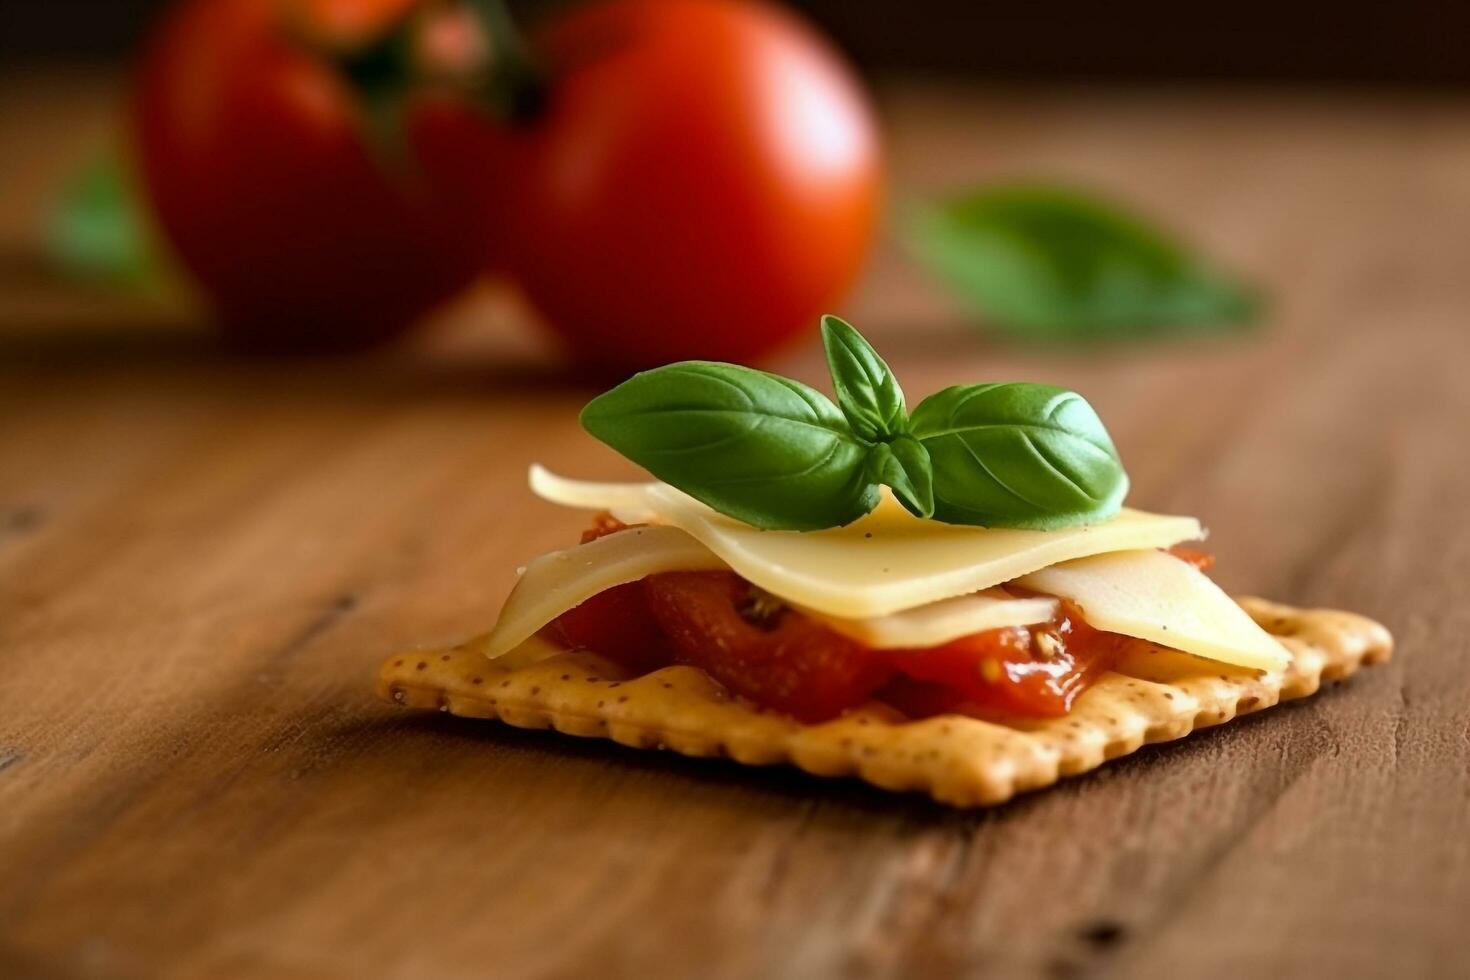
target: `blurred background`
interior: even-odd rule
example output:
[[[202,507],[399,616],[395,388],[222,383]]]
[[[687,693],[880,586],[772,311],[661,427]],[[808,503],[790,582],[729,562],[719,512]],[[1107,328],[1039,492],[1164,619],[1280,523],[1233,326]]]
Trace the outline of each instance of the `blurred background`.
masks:
[[[323,19],[316,68],[352,90],[332,112],[357,129],[355,155],[382,158],[385,144],[430,174],[429,205],[389,203],[408,183],[379,168],[386,192],[364,191],[315,140],[329,125],[266,132],[269,113],[204,94],[210,122],[190,121],[187,99],[214,91],[199,64],[239,62],[227,19],[178,30],[169,55],[152,54],[152,94],[136,96],[137,65],[171,5],[158,0],[10,0],[0,10],[1,134],[0,323],[11,343],[56,343],[70,329],[111,333],[125,325],[225,336],[232,348],[356,350],[394,341],[469,343],[494,358],[602,365],[612,374],[692,355],[760,362],[811,339],[817,312],[837,308],[973,330],[978,338],[1071,343],[1231,332],[1269,321],[1273,271],[1232,243],[1193,184],[1230,178],[1217,155],[1206,170],[1158,155],[1200,147],[1236,126],[1229,152],[1245,152],[1255,128],[1331,126],[1337,108],[1364,105],[1416,133],[1415,113],[1469,84],[1470,6],[1421,0],[1378,6],[1256,0],[1184,7],[1158,0],[981,4],[934,0],[904,4],[810,0],[790,4],[815,30],[806,43],[813,63],[835,55],[856,69],[856,82],[837,80],[838,111],[819,96],[787,115],[841,120],[868,148],[846,151],[846,201],[816,203],[781,159],[798,153],[818,173],[822,134],[793,149],[770,135],[786,108],[747,114],[725,144],[764,140],[766,156],[742,189],[723,176],[663,194],[669,175],[644,165],[652,198],[573,215],[548,176],[594,143],[610,108],[561,126],[562,148],[527,150],[513,177],[496,172],[509,156],[485,127],[425,147],[385,120],[424,85],[388,53],[408,8],[478,8],[476,4],[415,4],[386,0],[310,0]],[[670,286],[638,305],[625,285],[634,271],[669,280],[655,263],[614,270],[594,283],[597,256],[650,248],[671,215],[706,197],[754,214],[728,243],[737,260],[712,252],[725,278],[691,278],[685,303]],[[708,168],[708,159],[633,134],[623,142],[619,167],[653,153],[668,172]],[[577,20],[585,4],[520,0],[507,13],[532,34]],[[702,344],[672,342],[647,322],[727,306]],[[506,256],[470,256],[463,240],[509,224],[514,210],[526,212]],[[824,268],[766,275],[751,254],[792,269],[782,248],[808,255],[834,248]],[[668,253],[686,257],[717,236],[713,223],[669,235]],[[1162,179],[1140,178],[1125,159],[1096,156],[1108,141],[1140,160],[1168,164]],[[1069,195],[1040,202],[1005,197],[1019,183]],[[533,96],[544,103],[575,102],[571,86],[542,85]],[[236,134],[186,150],[188,126]],[[491,81],[497,113],[526,87]],[[749,208],[737,204],[756,185],[786,188]],[[624,83],[584,71],[581,84],[606,90]],[[1346,181],[1360,163],[1346,156],[1327,165]],[[735,302],[755,288],[774,298],[764,308]],[[335,197],[313,193],[311,180],[350,186]],[[268,212],[300,212],[297,222],[256,220]],[[268,177],[298,155],[309,169]],[[1066,132],[1047,122],[1056,110],[1076,123]],[[149,106],[147,122],[124,112],[130,101]],[[616,235],[588,230],[595,221],[620,225]],[[421,236],[434,257],[401,244]],[[362,291],[350,311],[332,298]],[[729,342],[760,322],[759,338]],[[360,288],[388,277],[398,290]],[[632,87],[607,104],[642,99]],[[628,184],[610,163],[602,179]],[[274,42],[296,29],[278,22]],[[672,108],[665,122],[687,127]]]
[[[1076,0],[1034,0],[1024,3],[975,3],[964,0],[916,0],[898,5],[882,0],[801,0],[793,5],[815,20],[867,70],[936,73],[975,78],[1029,79],[1289,81],[1312,84],[1463,85],[1470,81],[1470,60],[1465,57],[1463,40],[1470,32],[1470,7],[1445,0],[1408,0],[1394,4],[1329,3],[1318,0],[1259,0],[1183,5],[1165,0],[1126,0],[1105,4]],[[0,56],[13,61],[114,62],[123,58],[141,38],[151,17],[167,5],[165,0],[9,0],[0,11]],[[518,12],[537,17],[567,4],[567,0],[520,0],[510,5]]]

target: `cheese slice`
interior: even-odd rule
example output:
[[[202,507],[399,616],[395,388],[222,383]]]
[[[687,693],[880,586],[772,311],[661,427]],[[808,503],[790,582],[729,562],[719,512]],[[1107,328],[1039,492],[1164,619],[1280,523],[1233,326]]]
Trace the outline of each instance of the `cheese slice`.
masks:
[[[1192,565],[1164,552],[1153,550],[1127,550],[1069,561],[1026,575],[1016,583],[1025,588],[1075,601],[1087,623],[1096,628],[1148,640],[1167,647],[1228,664],[1262,670],[1282,670],[1290,663],[1289,653],[1216,584]]]
[[[541,556],[526,566],[502,609],[497,624],[484,641],[483,650],[492,660],[519,654],[535,641],[535,634],[554,619],[602,591],[657,573],[675,571],[728,570],[728,566],[686,532],[672,526],[636,527],[580,545]],[[939,645],[959,637],[991,629],[1045,622],[1055,614],[1058,600],[1047,598],[1016,598],[1001,593],[956,597],[894,615],[859,620],[843,619],[796,607],[839,632],[876,648],[909,648]]]
[[[669,525],[683,529],[748,581],[804,609],[844,619],[868,619],[905,611],[945,599],[982,591],[1056,563],[1120,550],[1161,548],[1202,537],[1201,525],[1194,518],[1158,515],[1130,509],[1097,524],[1047,531],[958,526],[913,517],[887,493],[875,511],[844,527],[811,532],[763,531],[725,516],[664,483],[591,483],[560,478],[537,466],[531,470],[531,488],[546,499],[574,507],[611,510],[621,520]]]
[[[840,633],[875,648],[923,648],[986,630],[1046,622],[1057,612],[1058,596],[1076,602],[1088,623],[1099,629],[1140,638],[1219,662],[1256,669],[1278,670],[1288,663],[1288,653],[1205,575],[1171,555],[1151,548],[1125,550],[1071,560],[1037,570],[1015,580],[1019,586],[1044,595],[1019,599],[997,591],[951,596],[905,610],[860,617],[836,616],[803,601],[749,575],[743,576]],[[668,524],[637,527],[536,558],[522,573],[482,649],[492,660],[522,649],[545,624],[602,591],[661,572],[729,569],[735,566],[680,526]],[[623,500],[624,513],[634,511],[694,523],[678,499],[663,496],[657,485],[650,485],[640,498]]]
[[[577,480],[562,477],[534,463],[529,469],[529,484],[534,494],[548,501],[569,507],[593,510],[608,510],[619,520],[630,524],[657,522],[658,514],[653,507],[651,493],[659,485],[655,482],[606,482]]]
[[[603,591],[661,572],[674,571],[720,570],[727,567],[720,559],[677,527],[636,527],[595,539],[591,542],[540,556],[526,567],[502,608],[499,619],[485,641],[484,652],[493,660],[511,652],[557,616]]]
[[[875,649],[922,648],[941,645],[963,636],[1004,627],[1025,626],[1046,622],[1055,617],[1059,604],[1058,600],[1048,597],[1016,598],[997,592],[953,597],[913,609],[883,616],[860,619],[834,617],[798,606],[799,611],[827,625],[830,629]]]

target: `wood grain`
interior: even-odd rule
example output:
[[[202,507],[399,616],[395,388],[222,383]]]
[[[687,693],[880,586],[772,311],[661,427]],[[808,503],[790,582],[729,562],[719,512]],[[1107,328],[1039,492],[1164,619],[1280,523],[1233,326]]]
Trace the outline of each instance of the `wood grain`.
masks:
[[[446,315],[421,342],[353,362],[236,361],[215,352],[187,311],[52,287],[24,260],[34,209],[55,174],[108,128],[104,86],[12,77],[0,89],[0,186],[28,188],[0,205],[0,874],[0,976],[888,977],[1465,976],[1464,910],[1470,903],[1470,672],[1467,668],[1470,466],[1470,114],[1463,103],[1259,94],[957,91],[897,86],[885,95],[896,184],[911,191],[1024,172],[1070,177],[1132,199],[1271,287],[1275,312],[1260,334],[1230,341],[1091,352],[1025,351],[980,341],[895,253],[880,254],[860,295],[842,310],[871,333],[914,393],[974,378],[1031,378],[1081,387],[1101,410],[1129,463],[1139,505],[1205,517],[1224,586],[1299,604],[1353,608],[1388,623],[1400,642],[1396,660],[1322,696],[1136,757],[992,812],[962,813],[864,788],[394,710],[372,699],[371,671],[388,650],[454,641],[486,627],[519,561],[573,537],[580,519],[535,502],[521,487],[530,460],[590,476],[627,472],[578,433],[573,413],[588,391],[556,380],[503,303],[481,297]],[[806,348],[777,367],[818,382],[820,359]]]

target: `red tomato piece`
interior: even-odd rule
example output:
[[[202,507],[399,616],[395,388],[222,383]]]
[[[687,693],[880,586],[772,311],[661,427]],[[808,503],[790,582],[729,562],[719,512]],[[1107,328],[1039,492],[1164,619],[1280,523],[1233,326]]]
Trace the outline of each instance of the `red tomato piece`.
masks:
[[[1132,639],[1090,628],[1073,605],[1064,602],[1056,620],[1043,625],[989,630],[931,648],[881,651],[870,649],[772,600],[764,602],[750,584],[730,572],[664,573],[603,592],[551,622],[542,633],[563,646],[592,649],[640,674],[674,662],[697,666],[730,690],[759,704],[810,722],[830,719],[874,696],[916,718],[969,709],[1044,717],[1064,716],[1077,696],[1107,670]],[[604,512],[582,536],[583,543],[629,527]]]
[[[955,690],[940,683],[919,680],[899,673],[875,693],[876,699],[897,709],[911,719],[921,719],[943,714],[962,713],[966,699]]]
[[[1193,566],[1202,572],[1206,572],[1215,565],[1216,559],[1213,554],[1202,550],[1181,545],[1176,545],[1165,550],[1170,554]]]
[[[585,544],[607,535],[627,529],[631,526],[617,519],[609,511],[601,511],[594,516],[592,525],[582,532],[580,543]]]
[[[633,582],[606,590],[565,612],[541,630],[544,637],[569,649],[586,649],[606,657],[635,673],[646,673],[670,664],[673,659],[671,647],[650,610],[642,582]]]
[[[1061,615],[1051,623],[1033,627],[1011,627],[981,632],[932,648],[891,651],[891,661],[901,673],[916,680],[937,683],[959,695],[962,700],[984,708],[1027,715],[1055,717],[1066,714],[1075,698],[1109,668],[1126,638],[1093,629],[1082,620],[1076,608],[1064,603]]]
[[[650,611],[642,582],[638,581],[614,587],[596,595],[564,613],[541,630],[542,637],[569,649],[587,649],[606,657],[636,673],[646,673],[672,663],[672,652],[668,642]],[[582,533],[580,543],[584,544],[631,527],[604,511],[596,515],[591,526]]]
[[[675,661],[699,667],[730,690],[759,704],[808,722],[824,721],[868,700],[893,674],[888,658],[782,606],[763,612],[748,583],[728,571],[655,574],[645,581],[651,611],[673,646]]]

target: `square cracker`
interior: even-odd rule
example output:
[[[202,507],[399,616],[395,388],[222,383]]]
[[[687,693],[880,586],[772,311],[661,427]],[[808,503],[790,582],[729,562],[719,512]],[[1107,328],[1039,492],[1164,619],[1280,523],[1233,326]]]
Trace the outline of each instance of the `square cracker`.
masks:
[[[747,765],[789,763],[820,776],[856,776],[888,790],[929,792],[937,801],[961,807],[992,805],[1091,769],[1149,743],[1181,738],[1192,731],[1316,692],[1321,684],[1390,658],[1393,643],[1385,627],[1362,616],[1331,610],[1302,610],[1253,598],[1241,598],[1242,608],[1286,646],[1293,658],[1285,671],[1259,672],[1234,668],[1158,647],[1130,655],[1078,699],[1068,717],[997,723],[954,714],[913,721],[876,702],[829,722],[809,726],[735,698],[696,667],[672,666],[636,677],[589,651],[550,651],[542,659],[517,655],[490,662],[479,639],[445,650],[401,654],[386,661],[378,674],[377,693],[387,701],[475,718],[497,719],[524,728],[552,728],[571,735],[608,738],[629,747],[670,749],[691,756],[725,756]]]

